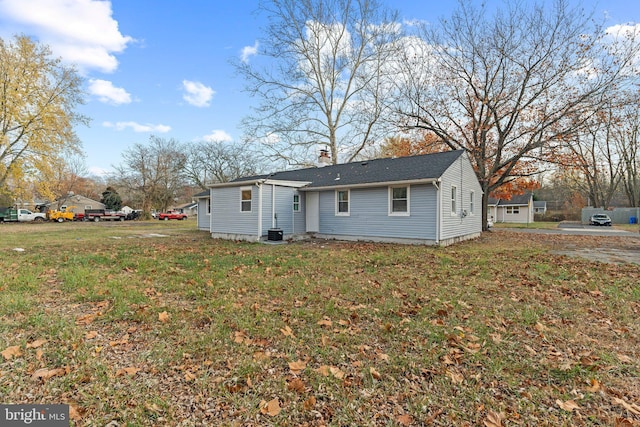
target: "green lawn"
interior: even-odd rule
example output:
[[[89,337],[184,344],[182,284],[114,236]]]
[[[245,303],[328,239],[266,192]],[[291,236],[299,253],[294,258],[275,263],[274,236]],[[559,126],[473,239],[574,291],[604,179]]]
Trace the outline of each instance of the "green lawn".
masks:
[[[196,231],[194,222],[145,222],[126,223],[0,224],[0,403],[68,403],[72,409],[73,425],[105,425],[115,420],[119,425],[336,426],[570,426],[637,425],[640,421],[639,337],[640,275],[638,265],[601,264],[552,254],[562,248],[590,247],[605,240],[576,236],[538,236],[521,233],[486,233],[479,239],[445,248],[323,241],[270,245],[212,240],[208,234]]]

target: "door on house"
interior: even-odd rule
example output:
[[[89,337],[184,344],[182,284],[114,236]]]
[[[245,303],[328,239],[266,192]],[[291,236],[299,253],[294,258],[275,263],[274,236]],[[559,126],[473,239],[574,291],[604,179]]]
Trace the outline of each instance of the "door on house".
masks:
[[[307,192],[305,201],[306,217],[306,232],[319,232],[319,192]]]

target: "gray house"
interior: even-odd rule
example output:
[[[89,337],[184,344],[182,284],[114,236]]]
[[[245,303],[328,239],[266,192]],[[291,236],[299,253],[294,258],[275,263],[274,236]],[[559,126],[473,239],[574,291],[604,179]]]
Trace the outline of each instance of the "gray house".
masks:
[[[481,209],[482,191],[467,155],[462,151],[449,151],[435,154],[395,158],[386,158],[327,166],[277,172],[271,174],[241,178],[230,182],[211,185],[209,196],[197,195],[199,203],[198,227],[205,226],[201,219],[208,218],[210,235],[215,238],[254,241],[304,238],[311,236],[334,239],[445,245],[479,236],[482,230]]]
[[[502,199],[498,199],[490,198],[488,202],[488,218],[490,218],[495,222],[528,223],[534,222],[534,213],[533,194],[529,192],[521,195],[513,195],[510,200]]]

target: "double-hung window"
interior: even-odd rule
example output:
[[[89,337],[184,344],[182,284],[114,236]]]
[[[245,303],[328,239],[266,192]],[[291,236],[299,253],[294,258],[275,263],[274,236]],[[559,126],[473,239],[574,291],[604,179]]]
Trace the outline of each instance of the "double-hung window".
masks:
[[[242,187],[241,190],[241,212],[251,212],[252,208],[252,191],[251,187]]]
[[[452,185],[451,190],[451,214],[453,215],[457,215],[457,187]]]
[[[471,192],[470,193],[469,208],[469,212],[470,214],[474,214],[475,204],[475,194],[473,191]]]
[[[349,190],[336,190],[336,215],[343,216],[350,216],[350,194]]]
[[[410,203],[409,204],[410,196],[410,191],[409,186],[404,186],[400,187],[389,187],[389,215],[404,216],[408,216]]]
[[[520,212],[519,206],[507,206],[506,209],[506,213],[509,214],[519,214]]]
[[[300,197],[298,194],[294,194],[293,197],[293,212],[300,212]]]

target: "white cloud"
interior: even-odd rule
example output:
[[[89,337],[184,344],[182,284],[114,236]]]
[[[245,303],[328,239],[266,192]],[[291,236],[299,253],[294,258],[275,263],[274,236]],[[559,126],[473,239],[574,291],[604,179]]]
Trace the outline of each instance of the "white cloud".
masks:
[[[125,89],[113,86],[112,82],[98,79],[93,79],[89,81],[89,92],[93,95],[97,96],[100,101],[105,103],[109,103],[117,105],[123,104],[127,104],[131,102],[131,95],[124,90]]]
[[[193,106],[202,107],[206,107],[210,105],[210,102],[215,92],[213,89],[201,83],[187,80],[183,80],[183,89],[187,92],[183,95],[183,99]]]
[[[111,123],[113,122],[104,121],[103,124],[104,127],[113,128],[119,131],[129,128],[135,132],[142,133],[149,133],[154,132],[165,133],[170,131],[171,127],[166,125],[158,124],[157,125],[151,124],[141,124],[132,121]]]
[[[94,176],[101,177],[105,177],[109,174],[109,170],[100,167],[94,166],[92,166],[88,168],[89,173]]]
[[[253,56],[257,54],[258,49],[259,45],[258,41],[256,41],[253,46],[245,46],[242,50],[241,57],[241,61],[244,63],[248,63],[251,56]]]
[[[62,1],[40,0],[0,0],[0,13],[5,25],[18,27],[26,34],[36,36],[38,40],[50,46],[54,54],[63,58],[65,62],[76,64],[82,72],[94,69],[104,72],[114,72],[117,68],[118,62],[114,54],[123,52],[127,46],[134,39],[120,33],[117,21],[112,18],[111,1],[93,0],[68,0]]]
[[[229,142],[233,141],[233,138],[228,133],[223,130],[213,130],[211,133],[201,138],[204,140],[210,142]]]

